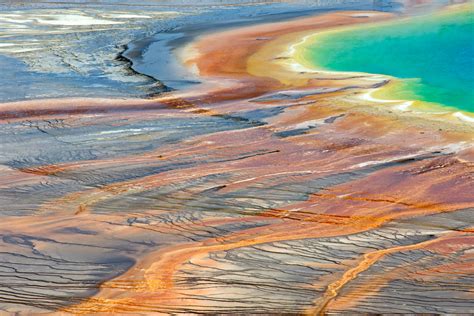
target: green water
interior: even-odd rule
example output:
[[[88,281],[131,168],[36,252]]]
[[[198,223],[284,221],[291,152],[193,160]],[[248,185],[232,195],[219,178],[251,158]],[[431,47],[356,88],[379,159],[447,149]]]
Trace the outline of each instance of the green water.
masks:
[[[389,75],[402,79],[395,89],[391,88],[389,92],[391,99],[417,100],[450,106],[474,113],[474,11],[472,5],[471,8],[440,14],[369,25],[364,25],[341,31],[324,33],[316,37],[314,42],[303,49],[304,58],[318,68],[340,71],[350,71]]]

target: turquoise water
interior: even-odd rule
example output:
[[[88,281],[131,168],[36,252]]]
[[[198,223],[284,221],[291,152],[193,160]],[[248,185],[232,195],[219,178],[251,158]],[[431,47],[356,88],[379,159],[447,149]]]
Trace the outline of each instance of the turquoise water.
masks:
[[[316,37],[314,42],[305,48],[304,57],[319,68],[341,71],[351,71],[390,75],[404,80],[396,89],[390,89],[390,99],[418,100],[450,106],[474,113],[474,9],[471,9],[408,19],[385,23],[359,26],[343,31],[325,33]]]

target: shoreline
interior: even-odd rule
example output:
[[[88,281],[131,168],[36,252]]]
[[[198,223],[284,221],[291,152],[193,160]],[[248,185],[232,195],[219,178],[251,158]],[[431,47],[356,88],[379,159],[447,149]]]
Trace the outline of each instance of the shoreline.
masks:
[[[305,10],[301,9],[288,12],[270,13],[248,17],[234,18],[229,21],[220,21],[210,24],[197,21],[163,31],[148,37],[135,40],[131,42],[121,55],[127,58],[133,64],[132,69],[140,74],[154,78],[174,90],[182,90],[193,86],[200,83],[198,77],[184,67],[179,57],[181,50],[201,36],[212,33],[234,29],[240,27],[250,27],[254,25],[276,22],[283,20],[299,19],[308,16],[327,13],[331,9],[321,8],[311,8]],[[148,65],[157,63],[159,58],[159,67],[154,66],[154,69],[149,69]],[[150,54],[150,57],[144,59],[144,54]]]

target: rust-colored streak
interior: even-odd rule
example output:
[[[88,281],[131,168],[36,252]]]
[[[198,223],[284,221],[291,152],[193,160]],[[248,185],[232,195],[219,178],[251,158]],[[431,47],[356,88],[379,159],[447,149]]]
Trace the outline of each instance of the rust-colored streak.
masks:
[[[402,246],[372,252],[365,254],[358,264],[354,267],[348,270],[336,281],[328,285],[327,290],[321,298],[318,298],[315,302],[315,307],[306,311],[306,315],[324,315],[329,304],[331,303],[333,299],[337,297],[341,289],[348,283],[357,277],[361,273],[368,269],[376,262],[386,255],[393,253],[422,248],[437,241],[435,240],[430,240],[428,241],[412,245]]]

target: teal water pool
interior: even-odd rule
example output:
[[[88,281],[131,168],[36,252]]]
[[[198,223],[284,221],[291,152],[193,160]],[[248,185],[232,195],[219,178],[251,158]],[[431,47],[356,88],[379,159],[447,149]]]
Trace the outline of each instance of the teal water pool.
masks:
[[[426,16],[402,19],[388,22],[358,26],[346,29],[318,34],[311,43],[302,48],[303,58],[317,68],[346,72],[360,72],[389,75],[402,80],[395,89],[391,88],[389,94],[391,99],[416,100],[454,107],[465,111],[474,112],[474,9],[472,5],[470,7]]]

